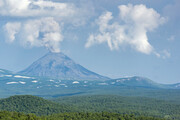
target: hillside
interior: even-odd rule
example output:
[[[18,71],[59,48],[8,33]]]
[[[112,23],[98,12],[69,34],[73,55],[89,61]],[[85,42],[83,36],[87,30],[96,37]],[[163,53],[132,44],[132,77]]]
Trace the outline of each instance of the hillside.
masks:
[[[78,115],[76,114],[81,113],[85,115],[85,113],[96,113],[100,115],[102,115],[99,113],[106,112],[107,114],[112,113],[118,113],[118,115],[126,114],[129,115],[133,114],[136,116],[149,116],[163,118],[171,118],[177,120],[180,118],[180,104],[176,104],[165,101],[141,97],[126,97],[110,95],[98,95],[80,96],[66,97],[62,97],[55,99],[51,99],[51,101],[47,100],[44,99],[39,97],[27,95],[23,95],[21,96],[14,96],[4,99],[0,100],[0,110],[13,111],[27,113],[33,113],[37,115],[50,115],[55,116],[51,114],[59,113],[58,114],[57,116],[74,115],[72,114]]]
[[[23,95],[21,96],[12,96],[8,98],[0,100],[0,110],[13,111],[27,113],[33,113],[39,115],[47,115],[55,113],[70,112],[72,110],[73,110],[70,106],[62,105],[49,101],[39,97],[28,95]]]

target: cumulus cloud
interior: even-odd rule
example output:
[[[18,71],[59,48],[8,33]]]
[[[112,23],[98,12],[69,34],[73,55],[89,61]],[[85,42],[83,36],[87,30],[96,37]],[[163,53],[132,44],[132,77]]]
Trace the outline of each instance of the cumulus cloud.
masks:
[[[21,25],[22,24],[18,22],[15,22],[11,23],[7,23],[4,27],[5,32],[6,30],[7,40],[8,42],[12,43],[15,39],[15,35],[19,32]]]
[[[9,36],[13,36],[11,38],[11,42],[15,41],[16,40],[22,44],[23,46],[40,47],[45,47],[49,50],[53,52],[60,52],[59,45],[60,47],[60,42],[64,41],[63,40],[63,36],[61,33],[61,27],[58,22],[56,22],[52,17],[49,17],[45,18],[33,20],[31,20],[21,23],[21,28],[17,29],[19,30],[19,32],[15,29],[14,30],[11,28],[15,28],[15,26],[17,26],[17,23],[7,23],[5,26],[6,29],[9,30],[10,30],[9,35]],[[18,34],[18,37],[15,37],[15,34]]]
[[[86,22],[89,18],[89,17],[93,15],[93,8],[91,4],[84,3],[85,2],[78,4],[78,2],[71,3],[73,2],[67,2],[48,0],[0,0],[0,16],[11,18],[13,18],[13,20],[17,20],[18,17],[18,22],[8,22],[5,26],[4,24],[4,29],[6,33],[8,39],[6,40],[10,43],[16,41],[20,42],[23,46],[29,46],[33,47],[34,46],[39,47],[43,46],[54,52],[58,52],[60,51],[59,47],[60,43],[63,39],[63,36],[61,31],[62,25],[67,25],[72,27],[72,28],[80,26],[86,24]]]
[[[137,51],[145,54],[149,54],[153,52],[154,50],[152,46],[148,41],[147,32],[153,31],[157,27],[165,22],[165,18],[161,17],[159,13],[157,13],[154,9],[150,8],[148,8],[144,5],[134,5],[128,4],[130,5],[120,5],[119,8],[120,13],[119,14],[119,20],[115,22],[112,22],[113,18],[112,14],[111,12],[107,12],[103,14],[96,20],[96,24],[100,27],[98,33],[90,35],[86,44],[85,47],[89,47],[95,44],[107,43],[109,47],[111,50],[115,50],[119,49],[120,46],[130,46]]]
[[[51,0],[0,0],[0,16],[5,16],[16,17],[27,18],[31,17],[35,18],[50,17],[54,17],[57,21],[69,23],[74,24],[72,25],[77,26],[84,25],[89,17],[93,15],[93,5],[89,6],[86,4],[82,4],[66,2],[55,2]]]
[[[66,16],[70,14],[73,14],[74,10],[75,9],[73,4],[63,3],[55,2],[51,1],[39,0],[1,0],[0,5],[0,14],[6,16],[19,16],[23,17],[36,16],[55,16],[53,15],[62,16]]]

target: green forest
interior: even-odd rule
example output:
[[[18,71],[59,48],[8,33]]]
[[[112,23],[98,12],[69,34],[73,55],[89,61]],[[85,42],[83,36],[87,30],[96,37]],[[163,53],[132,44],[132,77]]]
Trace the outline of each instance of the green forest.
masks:
[[[180,104],[175,104],[167,101],[152,99],[154,98],[138,97],[128,97],[113,95],[95,95],[91,96],[79,96],[65,97],[54,99],[55,102],[60,103],[66,105],[75,106],[79,112],[83,111],[88,112],[104,112],[102,111],[110,112],[114,112],[124,114],[132,114],[139,115],[152,116],[164,118],[164,117],[168,117],[174,119],[180,119]]]
[[[34,114],[27,114],[15,112],[1,111],[0,114],[0,119],[3,120],[165,120],[167,119],[151,117],[143,116],[134,116],[133,114],[131,115],[115,113],[102,112],[102,113],[70,113],[63,113],[55,114],[47,116],[37,116]]]
[[[95,95],[81,96],[61,97],[47,100],[40,97],[28,95],[21,95],[19,96],[12,96],[8,98],[2,99],[0,101],[0,119],[9,120],[13,119],[24,120],[52,120],[110,120],[159,120],[163,119],[168,120],[174,119],[175,120],[180,120],[180,104],[176,104],[166,101],[149,98],[141,97],[125,97],[113,95]]]

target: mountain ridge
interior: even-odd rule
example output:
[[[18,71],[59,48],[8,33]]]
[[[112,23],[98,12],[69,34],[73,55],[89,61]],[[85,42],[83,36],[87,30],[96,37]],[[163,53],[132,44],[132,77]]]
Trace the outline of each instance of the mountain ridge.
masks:
[[[117,82],[122,85],[131,86],[142,87],[147,86],[145,87],[160,88],[164,88],[165,86],[164,85],[166,84],[161,84],[151,80],[151,79],[146,78],[146,77],[137,76],[134,76],[130,77],[125,77],[123,78],[111,79]]]

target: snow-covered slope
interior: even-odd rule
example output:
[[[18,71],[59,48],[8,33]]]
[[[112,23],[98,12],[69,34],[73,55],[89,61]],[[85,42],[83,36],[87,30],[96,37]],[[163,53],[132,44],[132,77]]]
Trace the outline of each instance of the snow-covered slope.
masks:
[[[68,95],[83,94],[95,94],[99,93],[108,94],[114,94],[120,92],[122,93],[123,91],[126,93],[132,94],[132,89],[133,91],[135,90],[138,94],[141,90],[142,93],[144,89],[148,90],[157,89],[179,89],[180,84],[172,84],[170,85],[158,84],[146,78],[142,77],[131,77],[108,80],[101,81],[99,80],[90,81],[88,80],[66,80],[43,77],[33,77],[31,76],[18,74],[7,72],[3,69],[0,73],[0,98],[3,97],[7,97],[13,95],[20,95],[24,94],[39,95],[46,97],[52,97]]]

